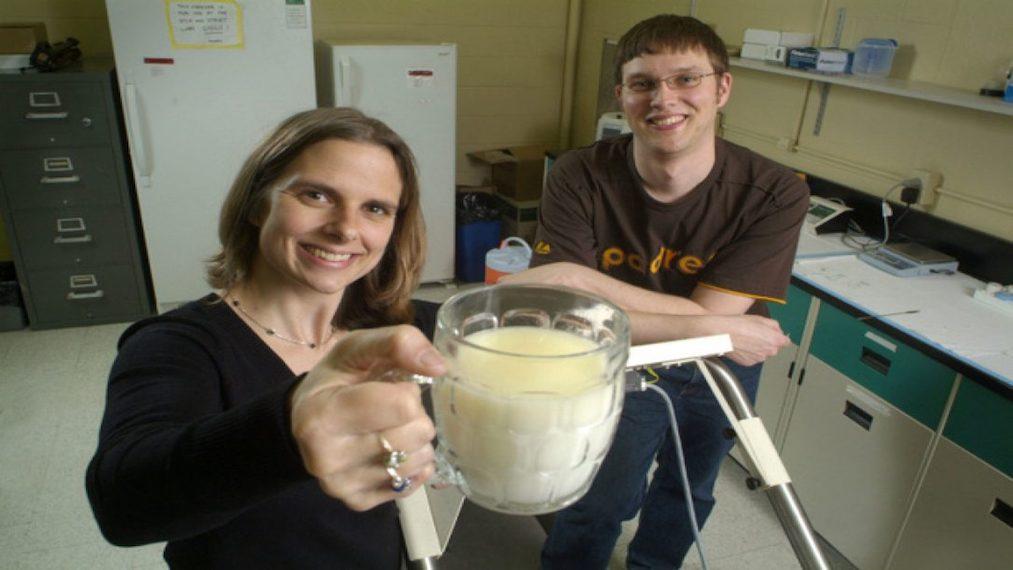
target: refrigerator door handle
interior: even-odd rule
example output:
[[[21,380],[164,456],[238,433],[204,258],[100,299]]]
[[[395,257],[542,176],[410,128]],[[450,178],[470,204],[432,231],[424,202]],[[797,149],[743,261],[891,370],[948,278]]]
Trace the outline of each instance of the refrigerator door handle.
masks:
[[[339,61],[340,81],[340,104],[343,106],[352,106],[351,95],[351,62],[349,56],[342,56]]]
[[[127,125],[130,133],[129,139],[132,143],[131,154],[141,184],[146,187],[150,186],[151,164],[150,158],[141,124],[141,115],[139,107],[136,86],[131,82],[126,82],[125,87],[125,96]]]

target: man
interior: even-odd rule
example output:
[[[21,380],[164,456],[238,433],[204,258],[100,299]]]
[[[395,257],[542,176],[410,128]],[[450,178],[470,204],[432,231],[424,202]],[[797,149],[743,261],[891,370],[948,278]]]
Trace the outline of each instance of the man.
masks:
[[[635,344],[722,333],[730,333],[735,349],[725,360],[754,399],[762,362],[788,342],[776,322],[766,318],[764,301],[783,302],[799,230],[808,205],[808,189],[791,171],[748,150],[716,138],[717,111],[727,103],[732,84],[726,47],[711,28],[692,18],[664,14],[639,23],[625,34],[618,45],[615,92],[633,133],[561,155],[550,173],[541,205],[533,268],[504,281],[562,284],[586,290],[610,299],[630,312]],[[694,541],[665,407],[656,393],[629,394],[614,443],[588,495],[557,515],[541,555],[544,568],[606,568],[623,520],[632,519],[641,508],[639,527],[626,559],[630,568],[677,568]],[[723,433],[728,424],[701,375],[692,366],[658,371],[661,386],[675,402],[696,514],[702,525],[714,505],[712,491],[719,467],[733,443]],[[645,497],[646,476],[655,457],[659,464]]]

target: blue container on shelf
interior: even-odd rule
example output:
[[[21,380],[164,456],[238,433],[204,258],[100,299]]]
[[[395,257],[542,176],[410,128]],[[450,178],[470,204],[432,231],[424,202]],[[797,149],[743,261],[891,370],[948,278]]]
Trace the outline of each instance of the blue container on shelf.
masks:
[[[875,77],[887,77],[890,73],[894,56],[898,46],[898,41],[891,39],[865,38],[859,43],[855,51],[851,69],[852,74],[860,76]]]

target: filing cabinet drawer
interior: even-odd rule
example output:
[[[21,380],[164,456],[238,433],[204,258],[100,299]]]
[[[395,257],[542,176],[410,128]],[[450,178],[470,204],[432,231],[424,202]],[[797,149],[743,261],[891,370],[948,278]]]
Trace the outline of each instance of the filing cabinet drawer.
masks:
[[[955,372],[927,356],[828,304],[822,304],[809,351],[824,362],[933,430],[938,427],[945,404],[956,376]]]
[[[54,326],[83,325],[120,320],[130,320],[142,314],[143,310],[139,299],[137,280],[133,268],[128,265],[33,271],[27,277],[32,301],[32,327],[43,328]]]
[[[1008,569],[1013,557],[1013,481],[945,438],[941,438],[931,461],[891,565],[891,570]]]
[[[64,267],[70,268],[131,262],[130,250],[131,244],[121,211],[117,208],[89,207],[20,211],[15,221],[14,231],[22,252],[25,267],[30,270]]]
[[[782,329],[791,339],[793,343],[800,344],[811,301],[811,295],[793,285],[788,288],[785,305],[772,302],[766,303],[772,318],[778,321]]]
[[[16,209],[107,204],[112,205],[119,204],[122,191],[119,186],[117,173],[112,152],[108,147],[85,147],[19,151],[0,151],[0,176],[11,207]]]
[[[1006,397],[968,379],[963,379],[959,388],[943,434],[964,449],[1009,477],[1013,477],[1013,401]],[[1013,502],[1013,496],[1008,499]]]
[[[0,91],[0,132],[5,133],[0,139],[0,148],[52,147],[57,146],[99,144],[108,142],[110,136],[107,113],[102,86],[98,83],[48,82],[43,79],[39,81],[24,81],[6,85]]]

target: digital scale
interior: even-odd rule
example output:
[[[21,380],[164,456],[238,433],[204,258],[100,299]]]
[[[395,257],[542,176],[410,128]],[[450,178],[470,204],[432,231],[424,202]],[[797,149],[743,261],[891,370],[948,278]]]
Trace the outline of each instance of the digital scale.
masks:
[[[810,196],[810,205],[804,223],[804,228],[814,235],[828,233],[842,232],[846,231],[848,222],[848,213],[853,209],[840,203],[816,196]]]
[[[910,277],[927,275],[935,273],[952,273],[957,270],[958,262],[955,258],[922,245],[911,242],[886,245],[859,255],[859,259],[886,272],[902,277]]]

